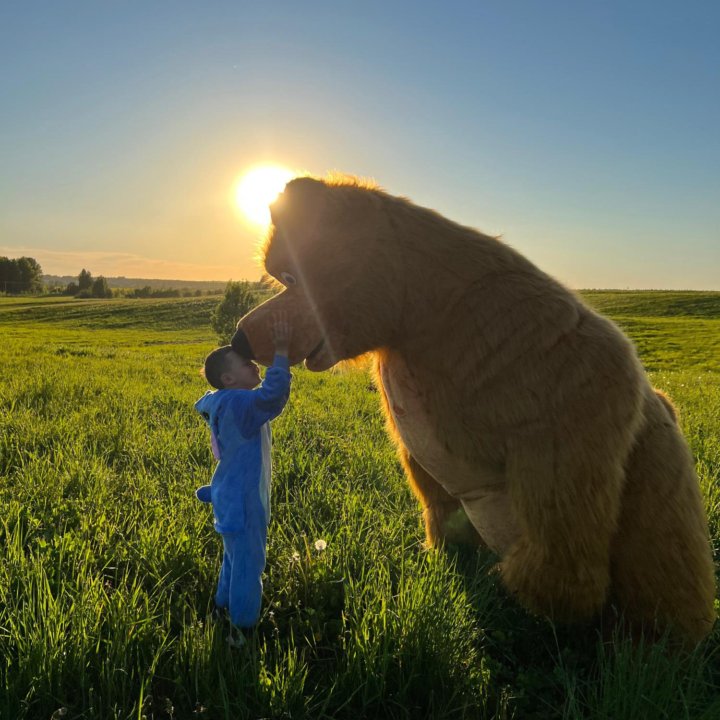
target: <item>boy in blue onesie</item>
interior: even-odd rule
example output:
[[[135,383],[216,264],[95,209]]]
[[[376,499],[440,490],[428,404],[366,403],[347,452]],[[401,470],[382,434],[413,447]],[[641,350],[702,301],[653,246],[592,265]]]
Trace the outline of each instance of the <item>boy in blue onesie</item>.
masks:
[[[273,334],[275,345],[274,361],[259,388],[255,389],[260,381],[259,367],[248,357],[244,357],[228,346],[216,349],[205,359],[204,376],[216,390],[207,392],[195,405],[210,427],[213,452],[218,462],[210,485],[199,488],[196,493],[199,500],[212,504],[215,530],[222,535],[224,551],[215,600],[217,608],[228,608],[231,622],[242,629],[253,626],[259,618],[262,599],[261,575],[265,567],[267,530],[270,518],[271,436],[269,421],[280,414],[288,399],[291,379],[287,354],[290,333],[286,317],[278,314],[273,320]]]

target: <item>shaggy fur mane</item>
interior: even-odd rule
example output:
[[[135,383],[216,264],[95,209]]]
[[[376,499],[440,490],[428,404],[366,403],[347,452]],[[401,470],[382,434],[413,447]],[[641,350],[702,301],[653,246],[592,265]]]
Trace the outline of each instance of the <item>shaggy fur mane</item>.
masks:
[[[324,183],[328,188],[342,188],[366,190],[388,198],[385,191],[372,179],[348,174],[337,171],[331,171],[323,178],[317,177],[310,174],[298,174],[290,182],[304,178],[310,178]],[[274,226],[270,225],[255,255],[255,259],[261,267],[264,267],[266,258],[273,236]],[[266,273],[262,278],[263,283],[272,289],[281,290],[284,285]]]

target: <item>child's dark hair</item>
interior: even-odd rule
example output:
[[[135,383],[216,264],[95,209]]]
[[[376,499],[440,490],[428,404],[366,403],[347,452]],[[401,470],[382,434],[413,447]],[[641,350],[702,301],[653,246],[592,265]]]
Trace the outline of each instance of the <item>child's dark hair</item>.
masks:
[[[205,358],[203,373],[210,385],[217,389],[224,389],[224,385],[221,379],[221,375],[225,370],[228,353],[234,351],[231,345],[225,345],[214,350]]]

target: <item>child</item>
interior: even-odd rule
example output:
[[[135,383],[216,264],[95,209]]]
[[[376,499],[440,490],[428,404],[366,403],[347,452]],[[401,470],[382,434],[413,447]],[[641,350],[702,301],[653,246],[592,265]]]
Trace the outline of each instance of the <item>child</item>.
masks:
[[[270,517],[271,435],[269,421],[278,416],[287,402],[290,384],[287,353],[290,334],[286,317],[280,314],[273,319],[273,334],[275,345],[274,361],[259,388],[254,389],[260,381],[259,367],[248,357],[241,356],[229,346],[220,347],[206,357],[204,371],[206,379],[217,391],[208,391],[195,405],[210,426],[213,452],[218,462],[210,485],[199,488],[195,493],[200,501],[212,503],[215,529],[223,538],[224,552],[215,599],[216,607],[229,609],[231,622],[238,627],[247,628],[255,624],[259,617],[262,598],[261,575],[265,566],[267,529]]]

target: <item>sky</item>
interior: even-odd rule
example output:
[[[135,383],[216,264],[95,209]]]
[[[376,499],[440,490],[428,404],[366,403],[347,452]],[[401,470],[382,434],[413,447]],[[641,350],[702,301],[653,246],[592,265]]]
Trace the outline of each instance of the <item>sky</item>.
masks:
[[[285,0],[216,2],[98,0],[4,0],[0,6],[0,255],[36,257],[46,273],[75,275],[84,267],[96,275],[178,279],[258,279],[262,272],[255,256],[264,231],[244,220],[233,203],[233,186],[247,168],[270,163],[321,176],[333,170],[373,179],[387,190],[489,234],[498,235],[548,273],[574,288],[720,289],[720,3],[687,1],[438,1],[290,2]]]

